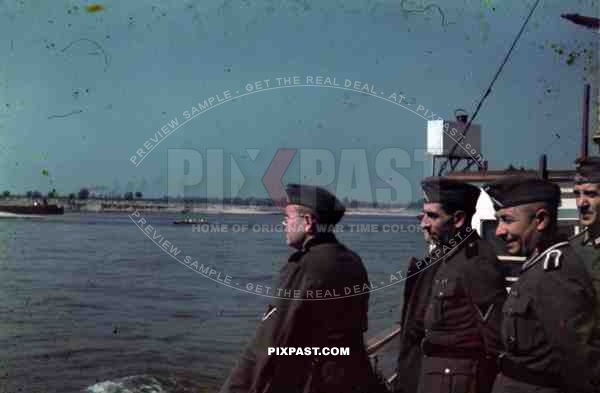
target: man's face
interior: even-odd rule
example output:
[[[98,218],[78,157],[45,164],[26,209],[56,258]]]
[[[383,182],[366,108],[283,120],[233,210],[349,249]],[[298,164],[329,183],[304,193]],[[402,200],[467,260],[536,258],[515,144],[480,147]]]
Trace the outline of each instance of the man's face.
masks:
[[[421,217],[421,221],[420,225],[423,230],[425,241],[429,243],[442,244],[446,244],[454,234],[453,221],[453,217],[445,212],[440,203],[425,203],[423,207],[423,211],[420,216]]]
[[[496,236],[502,239],[505,243],[507,253],[513,256],[523,256],[528,257],[532,255],[534,251],[539,238],[539,234],[536,228],[537,222],[535,219],[535,212],[530,207],[524,206],[518,206],[498,210],[495,215],[498,220],[498,225],[496,231]]]
[[[580,224],[590,227],[596,226],[596,227],[600,226],[600,185],[596,183],[586,183],[584,184],[577,184],[574,188],[574,192],[576,199],[576,203],[579,213]]]
[[[299,214],[298,207],[297,205],[287,205],[285,209],[285,215],[283,220],[283,224],[285,228],[286,241],[288,246],[298,249],[301,249],[307,237],[307,232],[308,230],[306,222],[306,215]]]

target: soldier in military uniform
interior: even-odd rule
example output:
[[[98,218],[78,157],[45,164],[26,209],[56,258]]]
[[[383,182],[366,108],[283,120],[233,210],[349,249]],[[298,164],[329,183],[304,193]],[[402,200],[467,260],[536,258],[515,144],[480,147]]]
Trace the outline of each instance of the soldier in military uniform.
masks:
[[[541,178],[526,178],[511,176],[483,187],[494,202],[498,224],[496,235],[504,241],[509,255],[528,257],[521,269],[518,281],[511,286],[510,294],[503,308],[502,335],[505,351],[498,359],[500,373],[494,385],[493,393],[519,393],[540,392],[547,393],[600,392],[600,386],[596,386],[589,363],[590,347],[594,322],[594,294],[591,281],[581,260],[567,242],[557,236],[557,217],[560,200],[560,187]]]
[[[425,199],[421,223],[426,241],[434,245],[427,262],[412,260],[405,289],[405,301],[402,316],[402,335],[394,391],[400,393],[485,393],[490,391],[497,372],[495,359],[501,350],[500,331],[501,307],[506,298],[505,282],[491,244],[481,239],[470,225],[480,191],[477,187],[454,180],[433,177],[425,179],[422,183]]]
[[[574,192],[579,213],[580,225],[585,228],[577,235],[571,238],[569,242],[573,248],[583,260],[587,269],[590,273],[597,297],[600,297],[600,158],[599,157],[589,158],[579,163],[575,180]],[[596,311],[600,316],[600,310]]]
[[[262,318],[253,341],[245,348],[240,359],[222,388],[220,393],[373,393],[368,385],[373,377],[362,334],[367,330],[368,292],[346,297],[347,288],[361,287],[369,283],[367,273],[360,257],[340,243],[331,231],[344,215],[345,209],[338,199],[323,188],[294,184],[287,188],[288,200],[284,221],[287,244],[296,249],[280,273],[279,291],[273,294],[278,296]],[[277,347],[311,348],[336,347],[349,347],[350,356],[283,355],[269,354],[267,349]]]
[[[580,223],[583,228],[579,233],[569,239],[569,243],[583,261],[590,275],[595,292],[596,298],[595,323],[592,348],[587,361],[591,368],[595,367],[594,376],[600,374],[600,257],[600,158],[594,157],[578,162],[574,190]],[[584,331],[588,328],[584,326]]]

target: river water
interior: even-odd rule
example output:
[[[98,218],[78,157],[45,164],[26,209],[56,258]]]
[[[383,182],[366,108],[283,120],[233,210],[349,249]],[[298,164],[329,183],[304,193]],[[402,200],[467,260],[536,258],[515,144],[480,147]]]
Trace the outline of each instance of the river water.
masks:
[[[208,215],[209,222],[229,227],[229,232],[204,232],[187,225],[172,225],[175,215],[144,214],[146,225],[151,224],[154,232],[144,233],[126,213],[116,214],[67,214],[57,217],[0,220],[0,346],[0,392],[199,392],[216,392],[233,366],[243,346],[251,337],[270,298],[249,293],[204,277],[176,260],[173,255],[159,247],[152,238],[156,232],[179,250],[178,259],[186,255],[230,277],[243,288],[249,284],[271,286],[291,251],[285,244],[283,234],[276,230],[281,218],[276,215]],[[422,234],[414,231],[417,221],[414,217],[349,216],[343,219],[347,229],[337,235],[340,240],[362,256],[372,282],[389,282],[390,274],[406,268],[408,256],[421,254],[424,246]],[[403,281],[389,287],[371,292],[368,338],[389,327],[399,319]],[[392,370],[395,354],[393,345],[381,358],[380,365],[386,373]],[[249,229],[233,231],[235,224]],[[262,231],[264,225],[275,230]]]

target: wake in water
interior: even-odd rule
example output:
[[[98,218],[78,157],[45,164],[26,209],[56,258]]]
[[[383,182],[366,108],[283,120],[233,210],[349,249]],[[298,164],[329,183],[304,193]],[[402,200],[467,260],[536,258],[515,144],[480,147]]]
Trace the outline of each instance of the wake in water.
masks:
[[[5,218],[5,219],[18,218],[43,218],[46,216],[38,215],[27,215],[10,213],[4,212],[0,212],[0,219]]]
[[[87,393],[164,393],[169,392],[168,388],[163,385],[160,381],[153,377],[141,375],[143,376],[132,376],[123,378],[113,381],[100,382],[89,387],[84,391]]]
[[[174,377],[170,378],[164,378],[147,375],[138,375],[121,378],[111,381],[104,381],[87,387],[84,393],[189,393],[193,392],[200,393],[208,393],[208,388],[190,383],[183,383]]]

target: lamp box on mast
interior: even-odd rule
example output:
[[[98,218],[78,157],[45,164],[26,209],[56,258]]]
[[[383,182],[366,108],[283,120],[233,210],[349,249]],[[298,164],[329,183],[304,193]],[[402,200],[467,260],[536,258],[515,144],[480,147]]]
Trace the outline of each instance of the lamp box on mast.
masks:
[[[481,126],[476,124],[471,124],[465,137],[464,132],[467,123],[459,121],[433,120],[428,122],[427,127],[427,153],[434,156],[440,156],[448,158],[474,158],[481,153]]]

